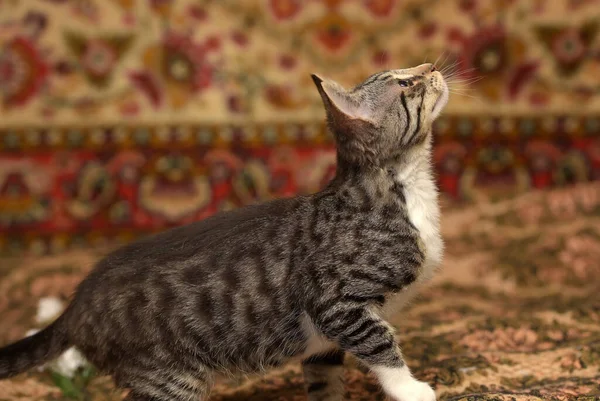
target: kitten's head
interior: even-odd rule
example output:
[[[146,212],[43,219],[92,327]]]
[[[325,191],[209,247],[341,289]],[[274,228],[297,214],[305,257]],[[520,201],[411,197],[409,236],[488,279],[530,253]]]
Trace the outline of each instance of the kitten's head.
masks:
[[[431,64],[423,64],[413,68],[384,71],[373,75],[357,86],[348,90],[333,81],[324,79],[314,75],[312,76],[325,105],[329,126],[335,135],[338,148],[338,156],[343,162],[361,165],[375,165],[382,166],[400,157],[408,150],[426,143],[431,131],[431,123],[438,117],[448,100],[448,87],[441,73]]]

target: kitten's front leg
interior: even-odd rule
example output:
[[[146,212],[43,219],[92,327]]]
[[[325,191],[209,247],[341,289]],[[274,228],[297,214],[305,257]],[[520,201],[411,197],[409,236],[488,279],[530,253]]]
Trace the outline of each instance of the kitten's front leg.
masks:
[[[344,399],[343,367],[344,355],[344,351],[335,350],[328,353],[311,356],[302,363],[308,401],[340,401]]]
[[[378,366],[371,366],[372,371],[376,374],[385,392],[395,400],[402,401],[435,401],[436,397],[435,393],[431,387],[427,383],[416,380],[412,375],[408,367],[404,363],[403,365],[391,366],[380,365]]]
[[[386,322],[368,305],[359,306],[346,303],[341,303],[331,308],[321,316],[315,317],[315,322],[321,331],[330,339],[338,343],[341,349],[354,355],[360,360],[367,364],[376,375],[386,393],[396,401],[435,401],[436,397],[434,392],[428,384],[415,379],[404,362],[399,346],[396,341],[391,326]]]

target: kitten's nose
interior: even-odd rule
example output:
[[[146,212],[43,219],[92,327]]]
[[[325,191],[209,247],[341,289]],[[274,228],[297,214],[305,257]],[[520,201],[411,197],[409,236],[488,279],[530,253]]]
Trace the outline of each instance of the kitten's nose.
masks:
[[[431,73],[437,70],[435,66],[431,63],[426,63],[418,66],[413,69],[415,75],[425,75],[429,73]]]

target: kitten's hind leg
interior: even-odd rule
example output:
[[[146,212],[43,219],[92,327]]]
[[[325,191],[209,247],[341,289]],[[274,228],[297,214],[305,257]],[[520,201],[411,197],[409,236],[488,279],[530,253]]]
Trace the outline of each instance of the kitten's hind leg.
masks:
[[[354,355],[368,366],[377,376],[385,392],[395,401],[435,401],[436,397],[434,392],[428,384],[415,379],[406,365],[401,354],[400,348],[395,339],[392,327],[379,316],[375,309],[364,303],[339,302],[338,304],[326,308],[323,313],[313,317],[315,324],[327,338],[337,343],[341,349]]]
[[[192,396],[183,394],[177,395],[169,393],[163,392],[159,393],[152,391],[151,392],[145,391],[132,390],[123,401],[203,401],[206,399],[201,397],[200,392]]]
[[[309,401],[340,401],[344,399],[343,365],[344,357],[344,352],[339,350],[335,350],[328,353],[314,355],[303,361],[303,369],[305,384]]]
[[[147,371],[140,370],[127,372],[127,387],[132,389],[125,401],[206,401],[210,390],[211,381],[209,377],[197,372],[193,375],[186,372],[181,372],[164,369],[159,370]]]
[[[160,401],[158,399],[140,394],[134,391],[132,391],[122,400],[125,401]]]

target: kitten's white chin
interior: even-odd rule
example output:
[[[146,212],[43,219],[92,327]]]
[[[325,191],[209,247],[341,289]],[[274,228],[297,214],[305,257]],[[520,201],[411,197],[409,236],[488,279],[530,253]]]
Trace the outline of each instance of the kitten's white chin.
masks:
[[[449,90],[447,85],[444,81],[444,84],[443,82],[444,88],[442,93],[438,98],[433,108],[432,115],[432,120],[435,120],[440,114],[443,109],[446,105],[449,99]]]

